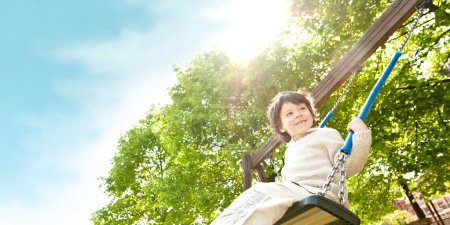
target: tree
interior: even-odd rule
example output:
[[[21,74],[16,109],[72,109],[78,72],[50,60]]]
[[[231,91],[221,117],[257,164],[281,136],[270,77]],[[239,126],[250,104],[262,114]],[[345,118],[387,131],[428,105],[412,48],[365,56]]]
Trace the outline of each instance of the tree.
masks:
[[[369,161],[366,168],[360,176],[350,179],[350,200],[353,204],[352,208],[365,221],[374,221],[381,216],[393,210],[391,205],[392,199],[400,196],[402,190],[397,182],[404,179],[408,186],[426,196],[435,196],[448,191],[449,185],[448,173],[440,173],[449,169],[445,162],[449,160],[448,150],[449,144],[449,106],[450,91],[449,80],[442,72],[449,59],[449,48],[446,44],[449,40],[449,20],[439,15],[448,14],[449,1],[441,1],[438,9],[433,12],[429,11],[419,22],[419,27],[416,29],[403,52],[405,53],[379,96],[367,119],[367,123],[372,128],[374,141]],[[365,63],[365,67],[350,92],[341,104],[335,118],[346,118],[350,115],[356,115],[359,108],[368,94],[376,79],[383,71],[395,49],[401,43],[410,23],[410,21],[396,33],[396,34]],[[343,128],[348,121],[332,120],[331,126]],[[329,12],[333,7],[323,11]]]
[[[272,133],[268,127],[265,111],[272,97],[279,91],[302,89],[312,90],[337,61],[358,39],[391,1],[340,1],[298,0],[293,2],[294,15],[287,31],[248,65],[240,66],[232,64],[224,53],[214,50],[197,56],[187,65],[174,67],[178,82],[169,91],[172,102],[164,106],[152,106],[147,116],[120,138],[108,177],[102,178],[107,194],[112,197],[111,202],[93,214],[94,224],[207,224],[237,196],[242,192],[241,157],[242,152],[254,151],[263,144]],[[360,216],[363,222],[378,221],[393,210],[392,201],[402,195],[402,188],[397,181],[403,180],[412,191],[417,191],[427,198],[447,192],[450,184],[447,164],[449,160],[450,94],[449,80],[445,72],[450,59],[449,34],[449,1],[433,2],[439,7],[423,17],[404,50],[404,55],[379,95],[366,121],[372,130],[374,140],[369,161],[361,174],[348,180],[352,210]],[[408,28],[408,23],[368,60],[347,96],[342,101],[329,124],[345,134],[345,126],[361,107],[371,88],[388,63],[392,53],[401,42]],[[264,162],[269,165],[266,169],[270,174],[276,174],[282,165],[284,146],[274,153],[273,160],[268,159]],[[324,115],[338,97],[334,94],[319,111]],[[286,44],[286,39],[295,40],[293,44]]]

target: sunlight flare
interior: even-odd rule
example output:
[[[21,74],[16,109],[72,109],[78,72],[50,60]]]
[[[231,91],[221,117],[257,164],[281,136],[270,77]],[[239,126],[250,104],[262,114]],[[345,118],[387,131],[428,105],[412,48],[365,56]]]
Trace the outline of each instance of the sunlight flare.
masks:
[[[285,0],[233,0],[229,8],[224,10],[226,11],[221,14],[226,18],[222,18],[226,21],[226,27],[224,32],[221,37],[219,47],[226,52],[233,61],[244,62],[249,60],[255,56],[259,51],[265,47],[287,26],[287,22],[290,16],[289,8],[290,4]]]

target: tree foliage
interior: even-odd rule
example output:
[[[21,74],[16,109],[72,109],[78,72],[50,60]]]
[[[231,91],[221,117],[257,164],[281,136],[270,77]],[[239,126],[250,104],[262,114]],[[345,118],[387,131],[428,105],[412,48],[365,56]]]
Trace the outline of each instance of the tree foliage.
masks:
[[[273,96],[279,91],[301,89],[312,90],[332,67],[351,47],[389,5],[391,1],[347,1],[295,0],[292,7],[293,16],[288,31],[246,66],[233,64],[222,51],[214,50],[198,56],[187,65],[174,67],[178,82],[169,91],[172,103],[162,106],[152,106],[147,116],[120,138],[108,177],[102,178],[106,192],[111,198],[111,202],[94,213],[92,219],[95,224],[209,224],[242,190],[241,153],[255,150],[263,144],[271,134],[265,115],[266,108]],[[424,199],[449,191],[449,177],[450,81],[447,72],[450,68],[450,34],[449,0],[432,1],[438,7],[428,11],[420,20],[418,28],[414,32],[397,67],[380,93],[366,121],[373,133],[374,140],[369,160],[361,175],[348,179],[352,209],[365,222],[378,221],[393,210],[392,201],[403,194],[398,181],[406,182],[413,190],[421,193]],[[410,20],[394,34],[387,43],[375,52],[367,61],[363,70],[337,109],[335,118],[328,123],[345,134],[346,125],[363,104],[371,88],[388,63],[392,54],[402,41],[410,24]],[[268,173],[276,174],[282,164],[283,146],[274,153],[273,160],[266,159]],[[337,98],[334,94],[319,111],[324,115]]]

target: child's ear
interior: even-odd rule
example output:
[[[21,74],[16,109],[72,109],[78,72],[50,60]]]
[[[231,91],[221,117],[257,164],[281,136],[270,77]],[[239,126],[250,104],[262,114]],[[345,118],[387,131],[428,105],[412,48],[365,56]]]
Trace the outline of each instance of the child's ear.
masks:
[[[282,127],[280,127],[279,130],[281,133],[285,133],[287,131]]]

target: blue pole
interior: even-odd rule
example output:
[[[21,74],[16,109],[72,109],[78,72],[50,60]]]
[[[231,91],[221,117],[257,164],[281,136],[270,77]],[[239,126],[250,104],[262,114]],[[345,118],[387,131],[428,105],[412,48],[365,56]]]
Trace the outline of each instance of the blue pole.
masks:
[[[390,62],[388,66],[384,72],[375,85],[360,112],[358,116],[360,119],[364,121],[374,101],[382,87],[387,79],[398,60],[402,54],[401,51],[396,51]],[[346,155],[350,155],[352,146],[352,143],[353,131],[350,131],[345,141],[344,145],[341,149],[341,152],[348,154]]]
[[[330,119],[334,116],[333,112],[331,111],[329,111],[324,119],[321,123],[319,127],[322,128],[324,127],[329,120]]]

